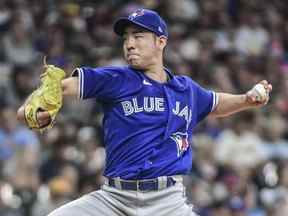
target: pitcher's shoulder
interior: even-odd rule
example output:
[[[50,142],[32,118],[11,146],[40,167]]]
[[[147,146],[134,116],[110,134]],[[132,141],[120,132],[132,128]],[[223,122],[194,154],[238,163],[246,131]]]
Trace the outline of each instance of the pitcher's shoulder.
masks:
[[[123,76],[131,79],[135,78],[133,79],[140,79],[140,77],[138,73],[133,69],[130,67],[126,65],[122,66],[107,66],[101,67],[105,70],[110,71],[116,74],[120,74],[118,75]]]
[[[186,89],[194,85],[195,85],[196,82],[190,77],[185,75],[174,75],[173,79],[174,78],[175,79],[179,86],[183,87],[182,88]]]

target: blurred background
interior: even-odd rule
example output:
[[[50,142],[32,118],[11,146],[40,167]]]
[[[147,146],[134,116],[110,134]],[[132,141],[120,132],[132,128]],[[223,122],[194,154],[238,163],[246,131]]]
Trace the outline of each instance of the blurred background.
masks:
[[[209,89],[234,93],[244,93],[260,80],[266,79],[274,85],[270,103],[263,109],[252,110],[224,119],[207,119],[196,128],[193,143],[194,152],[192,173],[185,179],[188,199],[193,202],[196,211],[202,216],[281,216],[288,215],[288,131],[287,127],[288,105],[288,2],[281,0],[137,0],[74,1],[54,0],[0,0],[0,7],[0,184],[0,216],[43,216],[57,207],[88,192],[98,189],[103,181],[102,174],[105,157],[101,126],[102,116],[101,107],[93,100],[81,102],[70,99],[65,99],[63,108],[53,129],[41,134],[35,133],[17,122],[16,111],[26,98],[39,84],[43,56],[47,55],[50,63],[64,68],[68,75],[78,66],[96,66],[125,64],[121,55],[121,42],[112,31],[112,24],[116,17],[129,13],[137,8],[142,7],[157,10],[167,22],[169,27],[169,43],[165,52],[166,64],[174,73],[188,75]]]

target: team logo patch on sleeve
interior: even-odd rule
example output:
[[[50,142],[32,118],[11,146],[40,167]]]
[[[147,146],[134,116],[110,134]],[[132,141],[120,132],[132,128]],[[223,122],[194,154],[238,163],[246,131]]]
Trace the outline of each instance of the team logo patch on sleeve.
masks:
[[[176,144],[177,148],[177,155],[178,157],[182,155],[189,147],[188,136],[187,132],[185,133],[179,132],[175,132],[177,133],[173,133],[170,137]]]

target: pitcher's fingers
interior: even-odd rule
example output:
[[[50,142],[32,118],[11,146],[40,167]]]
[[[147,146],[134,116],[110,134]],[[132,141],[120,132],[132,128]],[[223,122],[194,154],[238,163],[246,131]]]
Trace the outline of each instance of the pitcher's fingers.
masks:
[[[268,81],[267,80],[263,80],[259,82],[265,86],[268,85]]]
[[[39,111],[37,114],[37,121],[40,127],[43,127],[47,125],[51,122],[51,118],[50,117],[49,112],[45,111]]]
[[[39,111],[37,114],[38,121],[39,120],[43,120],[51,118],[50,117],[49,112],[47,111]]]
[[[268,84],[267,88],[269,91],[270,92],[271,92],[273,88],[271,84]]]

